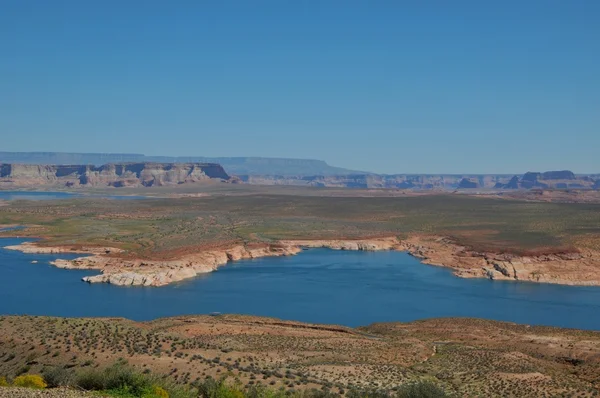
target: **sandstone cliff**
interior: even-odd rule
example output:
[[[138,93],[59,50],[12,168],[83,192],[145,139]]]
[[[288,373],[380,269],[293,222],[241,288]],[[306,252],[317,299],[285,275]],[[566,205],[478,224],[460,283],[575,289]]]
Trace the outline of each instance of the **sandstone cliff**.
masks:
[[[101,274],[83,278],[84,282],[95,283],[107,283],[126,286],[161,286],[197,276],[198,274],[211,272],[230,261],[260,257],[292,255],[298,253],[301,249],[294,247],[278,245],[268,245],[250,246],[238,245],[222,250],[211,250],[181,257],[177,259],[160,261],[154,260],[133,259],[133,260],[110,256],[110,254],[119,253],[120,249],[110,248],[81,248],[74,251],[66,247],[57,247],[53,248],[38,246],[34,243],[29,242],[18,245],[4,247],[10,250],[16,250],[28,253],[58,253],[62,252],[87,254],[87,256],[80,257],[73,260],[64,260],[60,259],[52,262],[56,267],[66,269],[95,269],[101,271]]]
[[[341,175],[358,172],[344,168],[332,166],[321,160],[284,158],[248,157],[223,157],[181,156],[177,157],[167,156],[147,156],[142,154],[122,153],[77,153],[55,152],[6,152],[0,151],[0,163],[48,165],[53,164],[61,165],[78,164],[93,165],[98,166],[110,163],[214,163],[221,164],[229,174],[242,174],[301,175]]]
[[[324,175],[299,175],[295,176],[285,175],[238,175],[242,181],[250,184],[273,185],[284,185],[326,187],[337,187],[370,189],[375,188],[398,189],[431,190],[480,189],[494,189],[498,190],[521,189],[600,189],[600,177],[594,175],[586,176],[577,176],[569,171],[552,171],[550,172],[538,173],[528,172],[521,176],[500,174],[478,175],[473,174],[455,175],[431,175],[427,174],[419,175],[400,174],[396,175],[364,174]]]
[[[15,164],[0,164],[0,186],[20,186],[53,185],[78,186],[78,185],[123,187],[124,186],[157,186],[199,182],[214,179],[231,182],[231,178],[220,165],[209,163],[121,163],[119,164],[108,164],[98,167],[90,165],[37,165]]]
[[[52,264],[60,268],[71,269],[98,269],[102,274],[83,278],[85,282],[135,286],[160,286],[194,277],[199,274],[213,271],[230,261],[271,256],[284,256],[297,254],[304,248],[328,248],[338,250],[359,250],[368,251],[391,250],[405,251],[427,264],[451,268],[455,275],[464,278],[479,278],[573,285],[600,285],[600,253],[589,250],[529,256],[524,256],[502,253],[480,253],[459,245],[444,237],[413,236],[402,240],[395,237],[349,240],[288,240],[273,244],[265,244],[252,246],[236,245],[226,249],[205,251],[170,260],[127,259],[119,257],[120,250],[112,248],[79,248],[76,252],[67,247],[50,248],[39,246],[35,243],[26,243],[5,248],[30,253],[47,253],[72,252],[88,254],[74,260],[56,260]]]
[[[496,184],[495,188],[504,189],[544,189],[551,188],[558,189],[579,188],[596,189],[595,183],[595,179],[589,176],[576,176],[573,172],[566,170],[561,171],[533,172],[528,172],[520,176],[514,176],[509,182]]]

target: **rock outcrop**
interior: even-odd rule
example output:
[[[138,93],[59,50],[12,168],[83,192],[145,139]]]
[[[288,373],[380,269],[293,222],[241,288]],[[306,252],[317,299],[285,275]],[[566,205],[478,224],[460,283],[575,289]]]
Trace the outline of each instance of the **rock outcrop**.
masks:
[[[78,153],[56,152],[6,152],[0,151],[0,163],[27,164],[43,165],[54,164],[60,165],[79,164],[99,166],[110,163],[120,164],[125,163],[214,163],[222,165],[228,174],[279,175],[341,175],[358,173],[360,172],[332,166],[321,160],[284,158],[248,157],[237,157],[171,156],[147,156],[142,154],[124,153]]]
[[[467,189],[478,188],[478,183],[472,180],[467,178],[462,178],[458,185],[459,190],[460,189]]]
[[[242,181],[250,184],[271,185],[283,185],[375,189],[381,188],[390,189],[437,190],[472,189],[474,188],[507,190],[512,189],[539,189],[550,188],[567,189],[571,188],[600,189],[600,178],[589,176],[577,176],[569,171],[539,173],[529,172],[521,176],[500,174],[494,175],[443,175],[412,175],[406,174],[390,175],[368,174],[322,175],[299,175],[295,176],[273,175],[238,175]]]
[[[233,181],[220,165],[209,163],[123,163],[119,164],[108,164],[98,167],[90,165],[44,165],[0,164],[0,186],[35,186],[39,185],[92,186],[112,186],[116,187],[133,186],[156,186],[195,183],[212,179],[223,181]]]
[[[326,248],[336,250],[367,251],[395,250],[402,247],[402,242],[395,237],[386,237],[382,238],[365,239],[345,240],[283,240],[280,243],[286,246],[308,248]]]
[[[422,236],[413,236],[403,240],[393,237],[344,240],[285,240],[275,244],[237,245],[221,250],[210,250],[189,255],[173,260],[151,260],[122,258],[120,249],[102,247],[79,248],[75,251],[67,247],[44,247],[32,242],[6,248],[30,253],[84,253],[89,255],[72,260],[56,260],[52,264],[60,268],[71,269],[95,269],[101,271],[99,275],[84,277],[84,281],[91,283],[106,283],[129,286],[160,286],[194,277],[200,274],[210,272],[231,261],[272,256],[285,256],[297,254],[304,248],[326,248],[338,250],[357,250],[368,251],[391,250],[405,251],[427,264],[451,268],[455,275],[464,278],[486,278],[494,280],[508,280],[571,285],[600,285],[600,253],[589,250],[528,256],[489,252],[481,253],[459,245],[447,238]]]
[[[502,183],[496,184],[495,188],[500,189],[582,189],[598,189],[593,178],[589,176],[576,176],[573,172],[566,170],[561,171],[535,172],[527,172],[520,177],[514,176],[506,183]]]
[[[160,286],[194,277],[199,274],[213,271],[230,261],[253,258],[273,256],[282,256],[295,254],[302,250],[299,248],[280,245],[263,245],[251,246],[237,245],[227,249],[207,251],[185,256],[178,259],[161,261],[157,260],[129,259],[119,257],[113,255],[122,252],[119,248],[79,248],[75,250],[67,247],[49,247],[39,246],[32,242],[28,242],[14,246],[7,246],[6,249],[17,250],[27,253],[79,253],[88,255],[71,260],[58,259],[50,263],[59,268],[68,269],[77,269],[100,270],[101,274],[82,278],[85,281],[91,283],[109,283],[119,285]]]
[[[402,243],[405,250],[427,264],[451,268],[456,276],[467,278],[486,278],[494,280],[507,280],[572,285],[600,286],[600,253],[585,249],[574,252],[570,252],[524,256],[506,253],[476,252],[466,247],[457,244],[447,238],[431,237],[414,237]]]
[[[395,237],[363,240],[297,241],[286,241],[276,244],[264,244],[251,246],[245,245],[237,245],[223,250],[210,250],[182,257],[178,259],[161,261],[157,260],[127,259],[114,255],[122,252],[118,249],[112,248],[80,248],[76,250],[66,247],[45,247],[29,242],[14,246],[9,246],[5,249],[17,250],[27,253],[83,253],[89,255],[71,260],[58,259],[52,262],[54,266],[65,269],[98,269],[102,274],[82,278],[85,282],[94,283],[107,283],[126,286],[161,286],[191,278],[203,273],[211,272],[231,261],[253,258],[294,255],[302,251],[302,247],[324,247],[343,250],[390,250],[398,247],[399,242]]]

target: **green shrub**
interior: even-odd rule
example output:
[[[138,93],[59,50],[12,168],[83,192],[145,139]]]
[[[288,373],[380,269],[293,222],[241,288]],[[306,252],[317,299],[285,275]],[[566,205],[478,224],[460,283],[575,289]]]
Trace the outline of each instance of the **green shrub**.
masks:
[[[397,392],[397,398],[441,398],[449,396],[441,388],[434,383],[429,381],[418,381],[420,382],[408,383],[404,384],[400,386]]]
[[[153,386],[152,389],[151,394],[152,398],[169,398],[169,395],[167,391],[163,388],[159,386]]]
[[[375,389],[361,390],[360,390],[353,389],[348,392],[347,397],[350,398],[390,398],[390,396],[387,392],[380,390]]]
[[[39,389],[43,389],[47,387],[47,385],[44,380],[42,376],[38,375],[23,375],[15,378],[12,385],[19,387],[23,387]]]
[[[42,371],[42,375],[44,379],[50,388],[65,386],[69,386],[73,384],[75,377],[74,372],[68,369],[61,367],[56,367],[46,368]]]
[[[16,371],[16,376],[18,376],[27,373],[31,368],[31,366],[27,365],[25,365],[21,367]]]
[[[434,383],[429,381],[419,381],[415,382],[409,382],[398,387],[395,396],[397,398],[444,398],[449,396],[441,388]],[[373,389],[367,390],[358,390],[354,389],[349,391],[346,396],[349,398],[389,398],[393,396],[384,390]]]
[[[135,396],[141,396],[152,388],[151,380],[147,377],[135,371],[131,368],[129,366],[118,363],[110,367],[106,368],[102,374],[105,390],[124,390]]]
[[[211,378],[207,378],[206,380],[198,385],[199,395],[202,398],[244,398],[245,395],[241,388],[240,384],[234,384],[226,383],[225,379],[216,380]]]
[[[9,384],[6,379],[5,377],[0,377],[0,387],[5,387],[9,386]]]
[[[75,385],[85,390],[92,391],[96,391],[103,390],[105,385],[102,373],[98,371],[94,370],[88,370],[77,374],[75,381]]]
[[[180,398],[197,397],[188,388],[181,386],[169,383],[152,375],[139,372],[122,361],[102,370],[94,369],[87,369],[78,374],[75,380],[75,385],[82,389],[90,391],[103,391],[115,397],[166,398]]]

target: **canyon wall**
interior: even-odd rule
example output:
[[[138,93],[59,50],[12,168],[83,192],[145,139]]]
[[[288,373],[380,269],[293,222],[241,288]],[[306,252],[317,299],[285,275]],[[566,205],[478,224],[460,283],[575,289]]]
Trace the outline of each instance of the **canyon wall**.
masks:
[[[221,164],[227,173],[236,175],[240,174],[263,175],[342,175],[354,173],[363,173],[339,167],[332,166],[321,160],[284,158],[248,157],[215,157],[193,156],[147,156],[142,154],[112,153],[77,153],[55,152],[10,152],[0,151],[0,163],[46,165],[51,164],[62,165],[79,164],[99,166],[110,163],[214,163]]]
[[[84,165],[44,165],[22,164],[0,164],[0,186],[34,186],[38,185],[89,186],[112,186],[116,187],[133,186],[158,186],[200,182],[213,179],[221,181],[232,181],[231,178],[219,164],[207,163],[123,163],[107,164],[102,166]]]
[[[308,176],[304,175],[293,176],[273,175],[239,175],[242,181],[250,184],[273,185],[284,185],[328,187],[362,188],[366,189],[373,188],[432,190],[478,189],[600,189],[600,177],[596,175],[585,176],[581,175],[576,175],[569,171],[551,171],[542,173],[529,172],[522,175],[499,174],[495,175],[483,175],[467,174],[463,175],[425,174],[421,175],[401,174],[396,175],[362,174],[334,175],[327,176],[321,175]]]

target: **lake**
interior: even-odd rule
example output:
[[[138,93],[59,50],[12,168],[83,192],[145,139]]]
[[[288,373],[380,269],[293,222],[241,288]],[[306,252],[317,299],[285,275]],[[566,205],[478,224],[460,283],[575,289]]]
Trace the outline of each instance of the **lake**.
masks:
[[[119,200],[140,199],[146,198],[145,196],[125,195],[83,195],[78,193],[62,192],[27,191],[4,191],[0,190],[0,200],[53,200],[60,199],[83,198],[107,198]]]
[[[77,255],[50,255],[28,254],[0,249],[0,314],[23,314],[77,317],[86,316],[119,316],[137,320],[146,320],[167,316],[216,312],[260,315],[300,321],[355,326],[385,321],[407,321],[435,317],[476,317],[525,323],[600,330],[600,287],[581,287],[457,278],[447,269],[422,264],[416,259],[403,252],[357,252],[320,249],[307,250],[296,256],[266,258],[236,262],[194,279],[163,287],[121,287],[104,284],[88,284],[81,281],[81,277],[97,272],[59,269],[48,264],[55,258],[73,258]],[[25,240],[15,238],[0,238],[0,246],[15,245]]]

